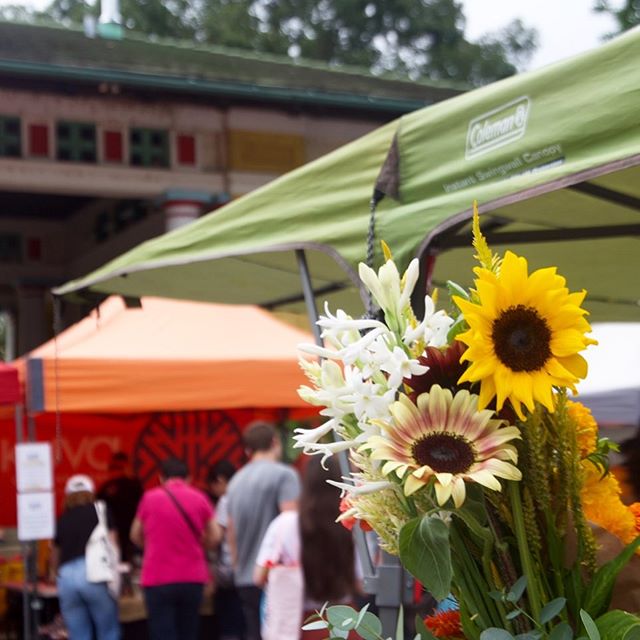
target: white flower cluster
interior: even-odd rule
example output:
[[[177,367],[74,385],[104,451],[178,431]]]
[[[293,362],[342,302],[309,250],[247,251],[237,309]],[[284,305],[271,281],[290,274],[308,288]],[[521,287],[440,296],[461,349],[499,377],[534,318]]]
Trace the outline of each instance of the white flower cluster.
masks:
[[[396,398],[404,378],[425,373],[429,369],[417,361],[426,346],[443,347],[446,343],[446,337],[453,321],[444,311],[436,311],[433,299],[425,296],[425,316],[419,323],[411,310],[410,298],[418,278],[419,263],[413,259],[402,279],[393,260],[388,260],[377,272],[360,263],[360,277],[384,315],[384,322],[374,319],[354,319],[340,309],[333,316],[325,304],[325,314],[318,321],[326,347],[307,344],[299,346],[302,351],[322,358],[321,363],[301,358],[301,365],[313,386],[302,386],[298,392],[305,402],[324,408],[319,412],[329,420],[316,429],[297,429],[294,437],[297,447],[302,447],[307,454],[323,454],[323,459],[339,451],[357,448],[371,436],[380,433],[377,421],[389,418],[389,407]],[[334,434],[334,442],[319,442],[330,433]]]

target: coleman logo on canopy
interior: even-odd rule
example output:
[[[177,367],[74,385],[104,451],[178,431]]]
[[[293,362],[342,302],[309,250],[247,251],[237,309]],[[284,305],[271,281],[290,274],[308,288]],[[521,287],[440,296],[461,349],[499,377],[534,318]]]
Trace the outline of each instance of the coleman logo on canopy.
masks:
[[[521,138],[526,130],[530,106],[530,101],[528,97],[522,96],[475,118],[470,122],[467,134],[465,158],[470,159],[485,153]]]

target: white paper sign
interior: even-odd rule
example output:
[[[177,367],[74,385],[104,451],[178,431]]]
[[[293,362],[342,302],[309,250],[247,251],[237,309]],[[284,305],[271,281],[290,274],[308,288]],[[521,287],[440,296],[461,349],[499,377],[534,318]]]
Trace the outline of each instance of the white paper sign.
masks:
[[[46,539],[51,539],[54,535],[54,501],[53,492],[39,492],[37,493],[29,493],[19,494],[17,498],[18,532],[18,539],[21,541],[30,541]]]
[[[51,491],[53,487],[52,454],[50,443],[21,443],[16,445],[16,481],[18,493],[29,492],[38,492]]]

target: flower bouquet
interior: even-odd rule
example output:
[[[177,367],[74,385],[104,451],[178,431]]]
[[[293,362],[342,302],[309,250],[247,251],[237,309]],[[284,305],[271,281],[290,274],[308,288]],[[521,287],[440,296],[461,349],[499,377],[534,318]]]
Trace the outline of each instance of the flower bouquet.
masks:
[[[582,305],[586,292],[570,292],[554,267],[529,272],[526,260],[508,251],[502,257],[490,251],[474,213],[475,285],[470,291],[448,282],[453,311],[436,310],[437,297],[426,296],[424,318],[416,318],[409,301],[418,278],[418,263],[415,259],[401,277],[384,243],[385,263],[377,273],[362,263],[359,274],[381,311],[377,318],[354,319],[339,309],[334,316],[327,307],[319,321],[325,346],[304,345],[303,350],[323,360],[300,359],[311,385],[298,390],[303,399],[320,408],[327,421],[317,428],[296,430],[296,442],[306,453],[327,456],[347,449],[354,471],[338,486],[345,493],[343,520],[355,519],[376,531],[384,548],[399,559],[438,601],[453,595],[459,611],[417,625],[422,638],[446,637],[472,640],[545,639],[629,640],[640,637],[640,617],[612,606],[612,597],[618,574],[638,559],[638,505],[627,507],[620,501],[620,489],[607,464],[612,443],[598,437],[597,426],[588,410],[567,396],[588,373],[582,350],[595,343]],[[332,637],[372,620],[367,611],[353,616],[331,610],[336,625],[322,618]],[[611,547],[610,539],[621,542],[619,551],[602,560],[600,547]]]

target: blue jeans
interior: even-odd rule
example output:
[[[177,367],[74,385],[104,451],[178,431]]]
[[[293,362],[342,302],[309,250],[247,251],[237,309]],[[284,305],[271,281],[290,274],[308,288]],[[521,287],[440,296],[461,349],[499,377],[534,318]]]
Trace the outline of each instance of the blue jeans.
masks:
[[[144,594],[148,618],[150,640],[198,640],[199,612],[203,597],[204,585],[199,583],[172,583],[163,585],[144,587]]]
[[[86,578],[86,565],[84,557],[80,557],[60,565],[57,581],[57,586],[61,612],[69,633],[70,640],[93,640],[94,629],[96,640],[120,640],[120,630],[118,618],[118,606],[116,600],[109,594],[106,583],[89,583]]]

